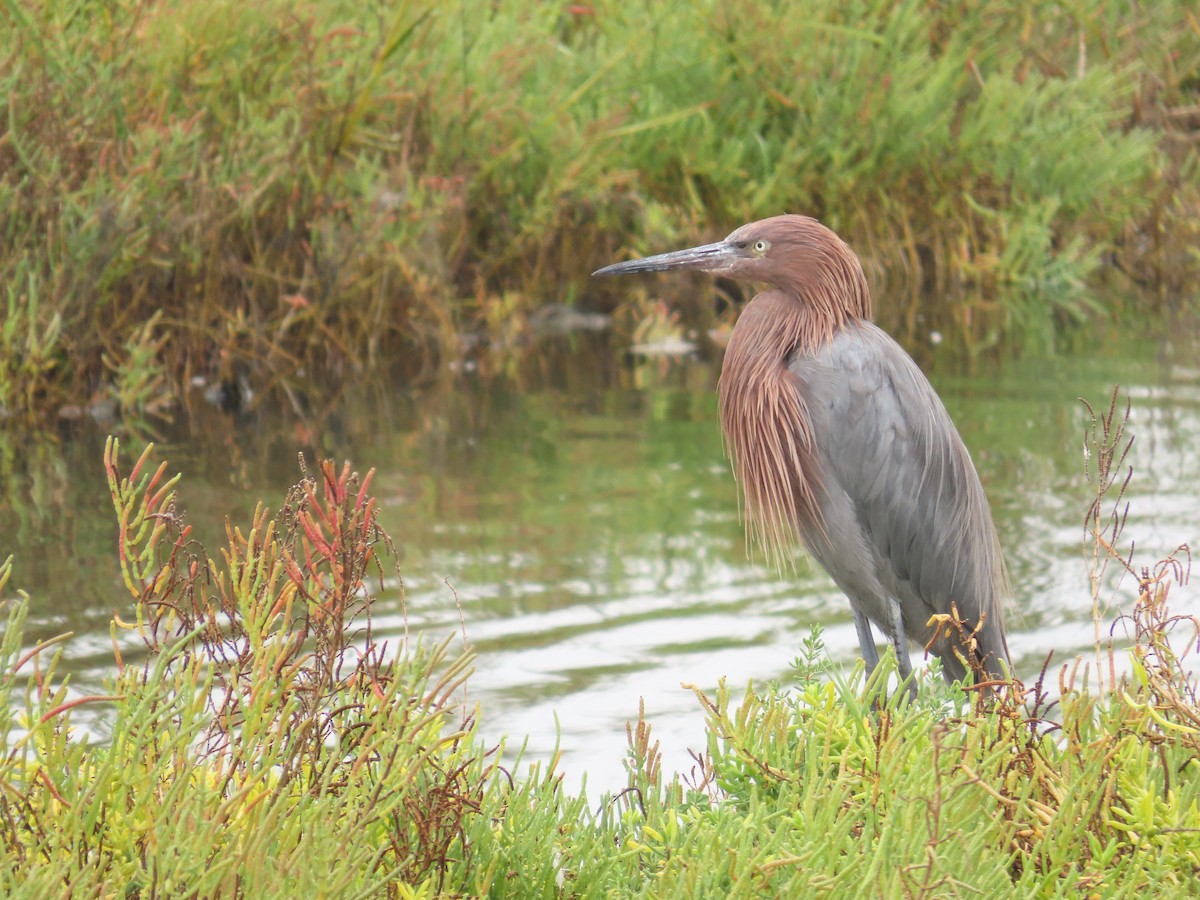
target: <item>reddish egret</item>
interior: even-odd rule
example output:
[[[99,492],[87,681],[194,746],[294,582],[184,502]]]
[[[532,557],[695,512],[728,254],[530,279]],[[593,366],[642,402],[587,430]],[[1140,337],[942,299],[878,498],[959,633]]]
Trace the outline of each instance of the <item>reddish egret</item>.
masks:
[[[742,226],[720,242],[608,266],[593,274],[610,275],[690,269],[769,286],[744,307],[730,338],[719,383],[720,421],[742,494],[749,536],[772,560],[783,561],[798,537],[849,599],[863,658],[870,673],[880,659],[869,623],[874,623],[893,645],[902,679],[912,672],[905,637],[928,647],[941,659],[947,679],[961,678],[972,655],[990,675],[1001,676],[1009,660],[1002,610],[1009,584],[987,500],[967,449],[931,384],[906,352],[871,320],[871,301],[859,258],[836,234],[812,218],[784,214]],[[938,619],[955,609],[965,627],[962,633]]]

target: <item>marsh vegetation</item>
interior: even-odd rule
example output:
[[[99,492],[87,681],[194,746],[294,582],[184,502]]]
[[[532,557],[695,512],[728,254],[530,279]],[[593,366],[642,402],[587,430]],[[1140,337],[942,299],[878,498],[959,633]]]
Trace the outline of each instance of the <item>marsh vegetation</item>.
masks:
[[[256,390],[388,367],[419,381],[476,346],[491,347],[482,364],[502,367],[547,304],[613,313],[630,334],[666,299],[689,328],[704,333],[734,316],[730,303],[681,303],[687,284],[629,301],[627,289],[588,283],[587,273],[625,252],[658,251],[720,236],[739,223],[786,210],[816,215],[844,236],[866,260],[883,325],[909,343],[935,330],[962,352],[1053,345],[1063,332],[1095,315],[1116,314],[1131,284],[1148,289],[1161,312],[1197,272],[1200,27],[1188,3],[1082,3],[1043,10],[1009,0],[946,3],[819,0],[798,13],[786,4],[461,3],[172,2],[5,3],[0,83],[9,102],[0,127],[0,277],[7,298],[0,344],[0,406],[11,415],[47,416],[69,405],[110,404],[129,414],[165,409],[188,385],[248,382]]]

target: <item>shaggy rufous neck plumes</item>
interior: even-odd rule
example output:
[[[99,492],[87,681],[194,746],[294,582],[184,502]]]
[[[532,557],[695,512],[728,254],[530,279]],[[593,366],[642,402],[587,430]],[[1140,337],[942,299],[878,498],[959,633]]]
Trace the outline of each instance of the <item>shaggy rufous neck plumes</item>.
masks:
[[[789,558],[799,521],[812,522],[820,529],[820,514],[816,494],[821,486],[812,482],[814,447],[810,415],[787,367],[792,354],[813,354],[849,322],[871,318],[870,294],[857,256],[835,233],[811,218],[786,214],[747,225],[731,234],[728,240],[762,249],[754,264],[725,271],[730,278],[766,283],[773,289],[757,295],[737,319],[725,356],[719,384],[720,419],[736,477],[743,491],[749,536],[778,566]]]

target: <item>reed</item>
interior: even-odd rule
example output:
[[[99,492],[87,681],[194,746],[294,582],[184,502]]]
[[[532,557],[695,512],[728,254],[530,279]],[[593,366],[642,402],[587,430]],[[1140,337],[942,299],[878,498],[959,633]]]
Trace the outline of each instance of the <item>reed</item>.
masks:
[[[606,0],[590,5],[269,0],[250,4],[75,0],[25,3],[0,3],[0,83],[9,102],[0,126],[0,272],[8,313],[0,333],[0,404],[12,414],[35,414],[100,395],[130,412],[164,404],[196,377],[212,383],[246,377],[257,383],[395,364],[417,379],[453,356],[466,337],[505,337],[545,302],[575,302],[610,310],[620,299],[586,277],[602,261],[719,235],[740,222],[785,210],[813,213],[841,232],[866,258],[885,321],[910,337],[932,326],[974,349],[1004,337],[1044,342],[1101,306],[1084,287],[1112,261],[1170,294],[1196,267],[1197,173],[1193,120],[1200,66],[1197,19],[1187,3],[1119,4],[1088,0],[1046,15],[1013,0],[979,0],[947,6],[912,0],[817,0],[799,13],[780,4],[672,3],[648,7]]]

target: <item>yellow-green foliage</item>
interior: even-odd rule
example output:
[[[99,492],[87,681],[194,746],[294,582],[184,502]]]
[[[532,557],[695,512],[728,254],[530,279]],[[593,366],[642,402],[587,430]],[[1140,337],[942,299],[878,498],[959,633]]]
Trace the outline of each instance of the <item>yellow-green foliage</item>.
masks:
[[[630,728],[629,789],[595,803],[565,792],[552,769],[507,773],[478,738],[472,713],[459,705],[472,657],[415,644],[385,657],[370,633],[371,577],[391,547],[375,518],[370,479],[324,462],[295,487],[275,517],[260,508],[247,530],[228,526],[228,546],[214,560],[188,539],[165,463],[151,469],[149,448],[126,474],[112,440],[104,457],[118,523],[118,556],[134,613],[114,618],[114,671],[105,696],[79,697],[57,673],[63,638],[24,645],[25,596],[7,601],[0,650],[0,892],[7,896],[717,897],[834,896],[1196,896],[1200,889],[1200,709],[1191,670],[1200,622],[1168,612],[1169,578],[1181,573],[1170,561],[1138,577],[1131,676],[1095,693],[1064,668],[1051,703],[1042,686],[1003,685],[989,698],[926,673],[913,702],[903,690],[884,698],[894,661],[886,657],[870,685],[833,669],[815,635],[802,650],[793,685],[748,691],[738,705],[723,684],[713,698],[696,692],[708,724],[708,744],[688,778],[666,777],[647,721]],[[100,744],[71,728],[71,712],[81,704],[103,704],[112,738]],[[1122,445],[1110,412],[1093,443],[1106,473]],[[11,558],[0,565],[0,596],[13,571]],[[1098,500],[1114,482],[1107,473],[1096,482]],[[134,665],[125,633],[143,644]]]
[[[1045,340],[1059,320],[1089,308],[1074,286],[1114,248],[1149,278],[1181,279],[1196,232],[1197,168],[1186,130],[1200,80],[1200,25],[1188,3],[1084,2],[1047,10],[1014,0],[938,4],[919,0],[821,0],[804,4],[705,2],[628,3],[431,2],[98,0],[4,1],[0,16],[0,271],[10,313],[0,331],[0,405],[28,413],[103,382],[108,396],[128,411],[160,403],[188,373],[224,378],[251,362],[287,372],[322,364],[374,365],[399,356],[413,373],[462,333],[522,319],[535,306],[595,291],[586,274],[631,247],[644,252],[717,235],[745,220],[785,210],[816,214],[841,232],[866,256],[874,282],[899,304],[897,283],[941,299],[968,286],[988,295],[937,312],[966,340],[984,341],[1007,326]],[[883,315],[909,323],[912,312],[883,304]]]

